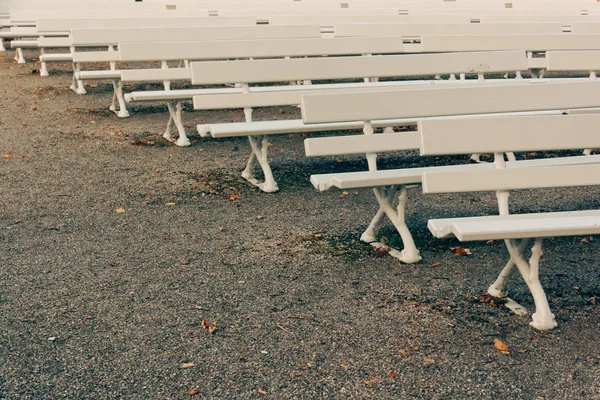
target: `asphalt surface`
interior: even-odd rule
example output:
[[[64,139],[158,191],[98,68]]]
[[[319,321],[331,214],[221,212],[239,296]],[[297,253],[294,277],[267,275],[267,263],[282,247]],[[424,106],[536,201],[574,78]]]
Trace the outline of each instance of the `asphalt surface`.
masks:
[[[15,64],[10,51],[0,54],[0,296],[0,399],[175,399],[198,398],[241,399],[391,399],[600,399],[600,274],[598,253],[600,238],[591,241],[578,237],[546,240],[540,275],[560,327],[544,333],[529,327],[529,320],[480,299],[508,258],[502,242],[464,244],[473,255],[460,257],[450,251],[458,242],[434,240],[426,229],[427,218],[454,215],[480,215],[496,212],[493,193],[427,196],[412,188],[407,218],[424,261],[407,266],[357,240],[377,208],[371,191],[317,193],[308,180],[312,173],[366,168],[362,157],[305,159],[303,149],[304,135],[274,135],[270,155],[280,193],[262,194],[239,177],[249,152],[245,138],[214,140],[194,136],[191,148],[178,148],[159,139],[168,118],[163,104],[133,105],[130,119],[119,119],[107,110],[112,94],[107,83],[94,83],[83,97],[69,90],[70,65],[50,65],[51,77],[39,77],[35,63]],[[511,195],[513,212],[598,208],[600,188],[522,192]],[[183,118],[190,133],[198,122],[243,120],[242,111],[193,112],[189,104]],[[426,160],[413,153],[387,155],[382,165],[399,167],[464,161],[468,158]],[[516,277],[510,287],[511,296],[531,311],[533,302],[521,278]],[[257,110],[257,118],[288,118],[299,113],[295,108]],[[382,232],[393,245],[399,240],[388,222]],[[510,354],[501,353],[494,345],[495,338],[507,345]],[[25,52],[30,61],[36,54]]]

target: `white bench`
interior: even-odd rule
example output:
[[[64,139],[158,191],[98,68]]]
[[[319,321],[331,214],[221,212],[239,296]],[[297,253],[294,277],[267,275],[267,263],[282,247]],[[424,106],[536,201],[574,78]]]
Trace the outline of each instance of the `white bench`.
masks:
[[[210,85],[234,82],[242,86],[242,93],[208,94],[194,96],[194,109],[244,108],[245,124],[226,123],[223,130],[219,130],[219,124],[203,125],[198,127],[199,132],[205,136],[210,133],[215,137],[248,136],[251,147],[251,155],[241,176],[269,193],[278,189],[269,165],[267,152],[269,145],[268,135],[279,133],[290,133],[302,126],[303,131],[317,129],[321,130],[342,129],[339,125],[324,128],[321,123],[316,127],[298,125],[296,121],[272,121],[262,124],[258,122],[252,126],[252,109],[256,107],[299,105],[303,94],[318,92],[322,93],[363,92],[386,90],[396,90],[400,87],[410,88],[416,85],[471,84],[483,81],[485,72],[490,74],[527,69],[527,59],[524,51],[513,52],[424,54],[418,55],[387,55],[368,57],[341,57],[293,59],[232,61],[192,63],[192,84],[197,85]],[[401,79],[418,76],[425,77],[441,74],[461,75],[466,73],[477,74],[479,79],[468,82],[464,80],[444,81],[406,81]],[[252,86],[248,85],[304,80],[334,80],[328,84],[314,84],[306,86]],[[374,76],[380,78],[393,78],[394,81],[354,83],[344,83],[339,81]],[[253,168],[255,159],[259,162],[265,177],[265,183],[260,182],[254,177]],[[388,127],[408,123],[405,121],[387,121]],[[269,124],[277,128],[268,130]]]
[[[373,187],[380,209],[364,235],[371,235],[374,240],[383,215],[387,215],[400,233],[405,247],[399,256],[404,262],[416,262],[421,259],[404,219],[407,192],[406,186],[423,183],[424,193],[497,190],[501,216],[434,220],[429,221],[429,228],[438,238],[453,234],[461,240],[479,240],[506,239],[511,259],[489,291],[493,296],[505,296],[506,284],[514,265],[518,266],[533,294],[537,309],[532,324],[536,329],[550,329],[556,326],[537,276],[541,239],[536,239],[532,259],[527,263],[523,257],[526,238],[568,235],[586,235],[600,233],[600,212],[535,214],[521,216],[508,216],[508,190],[542,187],[600,185],[600,156],[584,156],[505,162],[503,152],[538,150],[557,150],[599,146],[600,141],[595,131],[600,119],[600,114],[516,116],[501,113],[596,107],[600,104],[595,93],[600,87],[600,82],[589,81],[574,83],[540,83],[499,87],[431,88],[408,91],[357,94],[303,96],[303,116],[306,123],[340,122],[360,119],[365,121],[365,130],[369,133],[371,122],[384,118],[403,117],[423,118],[488,113],[500,113],[493,117],[427,119],[419,121],[419,132],[389,134],[383,140],[372,134],[352,138],[351,152],[367,152],[370,171],[311,176],[311,181],[320,190],[324,184],[344,189]],[[423,155],[492,152],[496,154],[496,163],[376,171],[376,152],[401,148],[404,137],[408,148],[418,141]],[[332,146],[330,138],[306,140],[307,154],[324,154],[323,147]],[[392,200],[400,192],[398,210],[392,209]]]
[[[495,153],[495,168],[487,171],[446,173],[424,173],[423,178],[423,193],[495,191],[498,199],[500,215],[479,217],[432,219],[428,224],[430,231],[438,238],[453,236],[462,241],[504,239],[510,256],[507,264],[488,291],[494,297],[506,297],[508,282],[516,266],[533,295],[536,310],[532,317],[531,325],[537,329],[552,329],[557,325],[538,277],[543,238],[559,236],[585,236],[600,233],[600,210],[591,210],[517,214],[509,215],[508,193],[513,190],[546,188],[587,186],[600,184],[600,165],[560,165],[524,168],[518,171],[508,168],[499,153],[506,151],[545,150],[562,150],[589,146],[597,147],[599,143],[597,128],[600,119],[598,115],[578,115],[572,116],[520,118],[441,121],[425,121],[420,125],[421,141],[421,153],[425,155],[459,154],[473,150]],[[531,259],[526,260],[525,249],[532,239]]]
[[[53,61],[73,61],[73,54],[79,49],[93,47],[105,47],[113,51],[119,42],[165,41],[176,40],[182,41],[191,40],[196,35],[206,36],[205,31],[195,29],[204,27],[239,26],[256,26],[255,18],[247,17],[233,17],[229,18],[213,17],[203,17],[193,18],[180,18],[148,19],[144,18],[126,19],[93,19],[83,20],[79,19],[59,20],[38,20],[38,26],[37,30],[46,36],[48,32],[70,32],[69,36],[64,38],[41,37],[30,46],[40,48],[40,76],[48,76],[46,63]],[[69,53],[44,53],[48,48],[69,48]],[[98,62],[106,61],[106,52],[99,52]],[[80,94],[85,92],[82,86],[78,84],[77,89]],[[112,58],[108,61],[118,61]]]
[[[119,46],[120,61],[139,61],[162,60],[163,65],[172,60],[209,60],[245,58],[273,58],[355,54],[391,54],[402,53],[404,48],[400,40],[393,38],[350,38],[332,39],[310,38],[294,38],[292,39],[270,39],[235,41],[135,43],[124,43]],[[126,102],[147,101],[168,101],[170,116],[165,136],[169,139],[172,126],[176,127],[179,134],[178,145],[189,145],[181,119],[181,101],[192,100],[193,95],[211,93],[203,89],[170,90],[170,83],[174,81],[191,81],[192,75],[191,67],[177,68],[121,70],[121,82],[163,82],[166,90],[158,91],[133,92],[125,95]],[[221,90],[242,92],[241,88],[220,89]],[[83,73],[79,76],[84,77]]]
[[[270,26],[210,26],[186,28],[119,30],[99,33],[100,40],[94,31],[83,30],[79,31],[74,30],[72,34],[73,38],[77,43],[94,44],[101,40],[114,40],[120,37],[122,41],[118,52],[84,52],[74,53],[74,79],[73,83],[78,93],[84,93],[83,80],[98,80],[107,79],[113,82],[114,89],[113,102],[110,109],[116,112],[116,103],[120,104],[116,115],[120,117],[128,117],[128,113],[122,91],[121,71],[116,68],[116,62],[141,61],[137,46],[143,46],[142,61],[161,61],[164,69],[168,67],[167,61],[185,61],[185,67],[194,53],[181,53],[179,58],[164,58],[159,49],[163,48],[163,44],[178,46],[179,51],[186,48],[186,41],[197,40],[202,37],[205,41],[237,40],[244,38],[253,39],[316,38],[320,37],[320,31],[318,25]],[[81,63],[110,62],[109,70],[81,71]],[[189,68],[178,68],[170,71],[159,70],[157,74],[172,73],[179,77],[182,72]],[[155,46],[145,46],[144,43],[156,42],[157,38],[168,41]],[[127,79],[133,71],[139,70],[130,70],[125,74]],[[136,42],[129,47],[128,42]],[[179,40],[173,43],[169,40]],[[220,17],[210,17],[216,19]],[[109,50],[115,48],[111,46]],[[168,84],[164,87],[169,88]]]
[[[383,217],[387,214],[399,231],[405,246],[399,257],[403,262],[417,262],[420,257],[403,218],[406,195],[406,185],[421,183],[422,168],[401,170],[376,171],[376,152],[385,151],[385,147],[376,149],[367,146],[372,137],[372,121],[394,118],[409,118],[415,120],[463,115],[521,112],[547,112],[555,114],[562,109],[594,107],[599,106],[591,93],[599,87],[600,82],[553,83],[541,81],[531,81],[513,85],[495,86],[481,85],[457,88],[427,88],[376,93],[317,95],[303,95],[303,118],[305,123],[324,123],[363,120],[366,134],[352,139],[361,143],[355,149],[357,153],[368,150],[369,172],[340,173],[313,175],[310,180],[317,189],[324,190],[333,187],[344,188],[373,187],[380,205],[380,209],[363,235],[365,241],[374,242]],[[332,148],[339,147],[345,138],[310,139],[305,142],[307,155],[326,155]],[[467,169],[489,168],[485,163],[453,167],[436,167]],[[393,210],[391,204],[398,191],[402,200],[397,212]],[[414,140],[409,134],[405,149],[414,148]],[[583,156],[573,159],[588,162],[596,157]],[[373,102],[364,112],[356,110],[369,102]],[[481,97],[488,95],[491,100],[482,102]],[[573,96],[570,98],[557,96],[557,94]],[[449,98],[462,101],[448,101]],[[552,162],[534,160],[533,162]],[[319,112],[318,103],[322,108]]]

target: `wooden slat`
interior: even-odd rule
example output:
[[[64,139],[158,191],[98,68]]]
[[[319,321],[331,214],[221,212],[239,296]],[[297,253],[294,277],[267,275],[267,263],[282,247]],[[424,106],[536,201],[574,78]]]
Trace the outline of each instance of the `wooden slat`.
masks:
[[[404,132],[400,133],[392,133],[368,135],[358,135],[338,137],[315,138],[305,140],[305,152],[307,156],[321,156],[338,155],[381,152],[388,151],[397,151],[414,149],[418,147],[420,138],[418,132]]]
[[[458,218],[454,218],[432,219],[428,221],[428,228],[433,235],[438,238],[453,236],[452,227],[453,224],[461,224],[467,222],[477,222],[484,223],[495,220],[500,216],[496,215],[493,215],[491,216],[470,217]],[[600,211],[596,210],[582,210],[578,211],[556,212],[545,213],[507,215],[502,217],[503,220],[508,221],[545,219],[567,217],[579,217],[598,216]]]
[[[38,46],[41,47],[69,47],[71,46],[71,42],[70,38],[66,37],[40,37],[38,40]]]
[[[561,236],[574,236],[591,235],[600,233],[600,211],[593,215],[575,216],[564,215],[563,217],[553,216],[547,218],[527,219],[508,219],[505,217],[499,216],[492,220],[482,221],[464,221],[452,224],[452,233],[461,241],[484,240],[513,239],[524,238],[537,238]]]
[[[514,152],[537,150],[559,150],[589,148],[600,148],[600,136],[597,131],[600,124],[600,114],[578,115],[536,116],[480,118],[444,120],[424,120],[419,122],[419,131],[421,135],[421,155]]]
[[[275,39],[232,41],[218,41],[190,42],[124,43],[119,46],[122,61],[172,60],[191,59],[200,60],[236,58],[250,58],[319,55],[344,55],[355,54],[359,55],[369,53],[377,54],[384,53],[402,53],[404,49],[401,38],[368,38],[308,39],[300,38],[298,39]]]
[[[141,81],[148,82],[152,82],[170,80],[191,80],[191,70],[188,68],[170,68],[168,69],[151,69],[121,70],[121,80],[125,82],[137,82]]]
[[[118,52],[112,51],[94,51],[90,52],[73,52],[73,61],[81,63],[94,62],[114,62],[119,61],[119,56]]]
[[[600,51],[591,50],[587,51],[581,50],[583,51],[550,51],[546,53],[547,67],[547,71],[595,71],[600,70]]]
[[[214,40],[230,40],[280,38],[321,38],[320,27],[316,25],[272,26],[261,26],[255,25],[254,21],[249,20],[247,26],[219,26],[220,19],[216,18],[213,26],[208,18],[204,26],[170,27],[107,29],[73,29],[71,33],[72,41],[74,46],[85,46],[104,45],[131,42],[183,41]]]
[[[56,18],[48,19],[41,16],[37,21],[37,28],[39,32],[66,31],[70,31],[74,29],[115,29],[127,27],[130,28],[167,28],[171,27],[175,28],[184,26],[223,25],[250,25],[255,24],[255,19],[251,17],[240,17],[230,18],[205,16],[201,17],[188,16],[160,17],[149,18],[140,16],[127,18],[122,16],[116,17],[113,14],[112,18],[98,16],[90,18]]]
[[[515,71],[528,69],[525,51],[515,51],[513,52],[496,52],[402,55],[374,57],[345,57],[231,61],[196,63],[191,63],[193,84],[213,84],[227,82],[241,82],[245,83],[286,81],[302,79],[320,80],[327,79],[344,79],[374,76],[379,77],[388,77],[453,73],[473,73]],[[307,45],[305,52],[309,53],[313,50]],[[379,41],[385,38],[368,38]],[[332,44],[338,39],[333,39]]]
[[[380,36],[401,36],[444,35],[471,34],[562,34],[562,24],[558,23],[498,23],[482,24],[460,23],[403,23],[391,24],[373,23],[369,24],[365,23],[355,23],[351,24],[335,24],[335,37]]]
[[[478,191],[494,191],[545,188],[585,186],[596,185],[600,184],[600,165],[595,165],[559,166],[551,166],[531,168],[511,169],[502,169],[486,171],[475,171],[451,173],[426,173],[423,177],[423,193],[448,193]]]
[[[595,50],[600,49],[600,35],[583,35],[571,34],[567,35],[563,34],[551,35],[444,35],[422,36],[421,39],[422,52],[465,51],[518,50],[539,51],[562,50],[581,50],[586,49]]]
[[[72,19],[85,18],[89,19],[98,18],[109,19],[119,15],[125,18],[157,18],[180,17],[208,17],[208,12],[204,11],[181,12],[162,10],[125,10],[117,11],[107,8],[100,10],[77,10],[69,12],[65,12],[65,10],[23,11],[19,11],[11,12],[11,22],[22,22],[35,21],[44,18],[44,19],[61,18]]]
[[[326,95],[305,95],[302,99],[302,115],[305,123],[339,122],[353,120],[370,120],[409,117],[425,117],[527,111],[554,110],[559,109],[596,107],[600,106],[600,99],[597,94],[600,89],[600,82],[590,81],[570,83],[531,82],[518,85],[515,80],[515,86],[479,86],[455,88],[451,87],[440,87],[392,91],[377,93],[357,93]]]
[[[438,15],[371,15],[365,10],[362,15],[330,15],[308,16],[274,15],[269,18],[269,24],[274,25],[311,24],[316,23],[322,25],[334,26],[335,24],[348,23],[470,23],[470,17],[467,15],[446,15],[442,14]]]

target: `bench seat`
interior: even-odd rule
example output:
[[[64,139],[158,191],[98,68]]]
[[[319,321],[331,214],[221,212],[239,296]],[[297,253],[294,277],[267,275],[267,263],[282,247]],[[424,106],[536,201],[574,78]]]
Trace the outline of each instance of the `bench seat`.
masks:
[[[40,55],[39,59],[44,62],[48,62],[67,61],[72,61],[74,56],[70,53],[46,53]]]
[[[432,219],[428,221],[428,228],[435,237],[442,238],[453,236],[461,241],[517,239],[537,237],[574,236],[600,234],[600,210],[583,210],[581,211],[574,211],[492,216],[446,219]]]
[[[404,185],[421,184],[423,174],[441,172],[447,173],[454,172],[493,170],[495,166],[491,163],[482,163],[478,164],[465,164],[450,166],[441,166],[371,171],[348,172],[312,175],[310,179],[314,187],[320,191],[324,191],[334,187],[343,190],[363,188],[383,187],[395,185]],[[580,156],[512,161],[506,163],[506,168],[520,168],[536,166],[567,165],[580,165],[600,163],[600,155],[592,155],[590,156]],[[406,141],[411,142],[416,139],[412,137]],[[411,132],[394,134],[400,136]]]

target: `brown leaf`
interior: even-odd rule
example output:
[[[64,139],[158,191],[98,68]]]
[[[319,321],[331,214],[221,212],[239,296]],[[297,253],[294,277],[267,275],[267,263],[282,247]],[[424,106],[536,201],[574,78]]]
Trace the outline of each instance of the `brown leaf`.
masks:
[[[388,254],[390,250],[390,248],[386,246],[381,246],[383,247],[373,247],[372,249],[373,253],[377,256],[382,257]]]
[[[499,339],[495,338],[497,339],[494,339],[494,347],[499,351],[504,354],[510,354],[509,350],[507,345]]]
[[[437,267],[441,266],[441,262],[438,262],[431,264],[430,267]]]
[[[8,154],[4,154],[2,157],[4,158],[2,159],[11,159],[12,157],[12,156]]]
[[[122,214],[126,212],[124,208],[118,208],[114,211],[118,214]]]
[[[177,204],[174,202],[169,202],[164,204],[166,205],[164,206],[174,206]]]
[[[319,239],[323,238],[322,237],[322,234],[314,234],[314,238]]]
[[[217,327],[216,321],[215,323],[214,321],[209,327],[208,329],[210,334],[212,334],[216,331]]]
[[[593,237],[591,236],[587,236],[589,237],[584,237],[586,238],[581,239],[581,243],[589,243],[593,241]]]
[[[406,356],[410,355],[408,354],[410,353],[402,349],[399,349],[398,352],[401,355]]]
[[[194,363],[185,363],[181,365],[181,368],[184,369],[188,369],[192,368],[196,366]]]
[[[203,319],[201,323],[202,328],[206,330],[207,329],[209,325],[207,320],[205,319]]]
[[[369,380],[364,380],[363,383],[365,386],[370,387],[374,385],[377,381],[377,380],[378,379],[374,378]]]
[[[425,358],[427,359],[424,359],[425,364],[431,364],[435,363],[435,360],[429,358]]]
[[[451,251],[456,255],[461,256],[465,256],[470,255],[472,254],[470,250],[466,248],[460,247],[462,246],[458,246],[456,247],[451,247],[450,250]]]
[[[387,377],[393,379],[398,377],[398,374],[396,373],[389,373],[388,372]]]
[[[261,389],[258,389],[257,392],[262,395],[267,395],[267,392]]]
[[[187,395],[192,396],[199,394],[199,390],[197,389],[191,389],[187,391]]]

